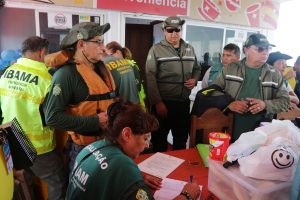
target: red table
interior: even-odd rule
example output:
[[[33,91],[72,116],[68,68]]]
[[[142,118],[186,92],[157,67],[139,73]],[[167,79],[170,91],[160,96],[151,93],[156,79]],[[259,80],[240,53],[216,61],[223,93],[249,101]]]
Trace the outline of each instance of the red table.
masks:
[[[214,199],[212,200],[218,199],[210,192],[209,192],[207,187],[208,181],[208,168],[207,168],[203,166],[201,158],[196,148],[190,148],[192,149],[188,149],[172,151],[164,152],[166,154],[174,156],[185,160],[181,165],[170,174],[169,173],[168,178],[170,178],[184,181],[188,182],[189,180],[190,175],[193,175],[193,180],[197,182],[198,184],[203,186],[203,190],[201,195],[201,199],[204,200],[208,199],[210,200]],[[136,164],[141,162],[152,155],[153,154],[144,154],[135,159]]]

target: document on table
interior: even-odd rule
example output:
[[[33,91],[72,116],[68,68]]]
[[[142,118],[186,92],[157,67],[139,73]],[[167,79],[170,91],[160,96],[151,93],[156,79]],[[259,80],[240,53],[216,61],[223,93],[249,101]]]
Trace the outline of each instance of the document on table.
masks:
[[[179,158],[161,153],[157,152],[159,153],[156,153],[139,164],[138,165],[138,166],[141,171],[160,178],[165,178],[173,171],[182,163],[184,162],[184,160]]]
[[[171,200],[178,196],[182,190],[184,186],[187,182],[166,178],[162,180],[162,188],[154,193],[154,199],[159,200]],[[202,191],[202,185],[199,185],[200,190],[200,194],[198,199],[196,200],[200,200],[201,195]]]

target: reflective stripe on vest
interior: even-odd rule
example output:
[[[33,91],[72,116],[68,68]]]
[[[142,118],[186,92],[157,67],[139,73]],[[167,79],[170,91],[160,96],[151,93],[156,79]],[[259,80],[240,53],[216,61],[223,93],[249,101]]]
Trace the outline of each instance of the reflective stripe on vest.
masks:
[[[51,128],[43,126],[39,108],[43,102],[51,84],[51,77],[46,66],[42,63],[24,58],[18,59],[18,64],[15,64],[8,68],[2,76],[0,80],[0,95],[3,120],[2,124],[10,121],[15,117],[17,118],[22,128],[28,136],[37,151],[38,155],[52,151],[55,147],[56,143],[54,139],[54,133]]]
[[[0,95],[13,97],[22,98],[22,99],[30,101],[36,104],[41,104],[44,100],[44,98],[39,98],[27,93],[23,92],[19,92],[14,90],[10,90],[5,88],[0,88]]]

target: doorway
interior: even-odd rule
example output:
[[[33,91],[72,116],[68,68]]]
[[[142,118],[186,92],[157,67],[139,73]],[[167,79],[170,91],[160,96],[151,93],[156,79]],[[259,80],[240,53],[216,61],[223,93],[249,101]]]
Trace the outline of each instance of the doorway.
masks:
[[[138,65],[140,69],[142,77],[145,78],[145,65],[149,49],[152,47],[153,43],[153,26],[150,24],[126,24],[125,33],[125,46],[129,48],[132,53],[134,59]]]

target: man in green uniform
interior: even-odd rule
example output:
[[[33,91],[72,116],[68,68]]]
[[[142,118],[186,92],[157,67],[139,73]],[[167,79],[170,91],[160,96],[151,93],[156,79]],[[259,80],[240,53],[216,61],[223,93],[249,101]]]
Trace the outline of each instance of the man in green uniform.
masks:
[[[285,88],[281,74],[271,66],[266,63],[272,46],[275,45],[270,44],[265,36],[261,34],[251,34],[245,42],[243,49],[246,57],[241,61],[229,64],[226,68],[223,68],[222,73],[213,83],[219,86],[223,89],[236,100],[227,107],[234,112],[234,124],[232,136],[234,142],[242,133],[254,130],[263,120],[271,120],[274,114],[287,110],[289,106],[289,97],[286,88]]]
[[[110,24],[105,24],[101,26],[93,22],[83,22],[74,26],[62,41],[60,47],[63,52],[69,52],[69,57],[66,63],[60,63],[62,65],[54,74],[48,98],[46,104],[46,121],[49,126],[68,132],[72,139],[69,143],[69,170],[72,170],[75,159],[79,151],[87,145],[99,139],[103,138],[103,129],[105,129],[107,117],[106,114],[107,107],[112,103],[115,96],[115,87],[113,79],[110,73],[106,68],[104,64],[101,60],[105,53],[104,38],[103,34],[107,32],[110,28]],[[59,59],[61,55],[55,53],[47,60],[53,60],[53,62]]]
[[[228,65],[233,62],[236,62],[240,60],[240,49],[236,44],[230,43],[223,48],[222,58],[221,59],[222,63],[217,63],[219,64],[214,65],[207,70],[202,80],[202,88],[205,88],[211,85],[213,81],[214,80],[215,80],[218,75],[221,74],[222,68],[227,66]]]
[[[147,88],[146,92],[149,103],[151,107],[151,112],[154,113],[160,122],[160,127],[158,131],[156,131],[152,138],[153,150],[156,151],[167,151],[167,136],[170,130],[172,131],[173,139],[173,150],[186,148],[186,142],[188,137],[190,126],[190,103],[189,96],[196,83],[200,76],[200,65],[198,64],[194,49],[191,45],[185,42],[181,37],[182,25],[186,22],[175,15],[164,20],[162,29],[165,36],[165,39],[153,46],[149,51],[146,63],[146,82]]]

